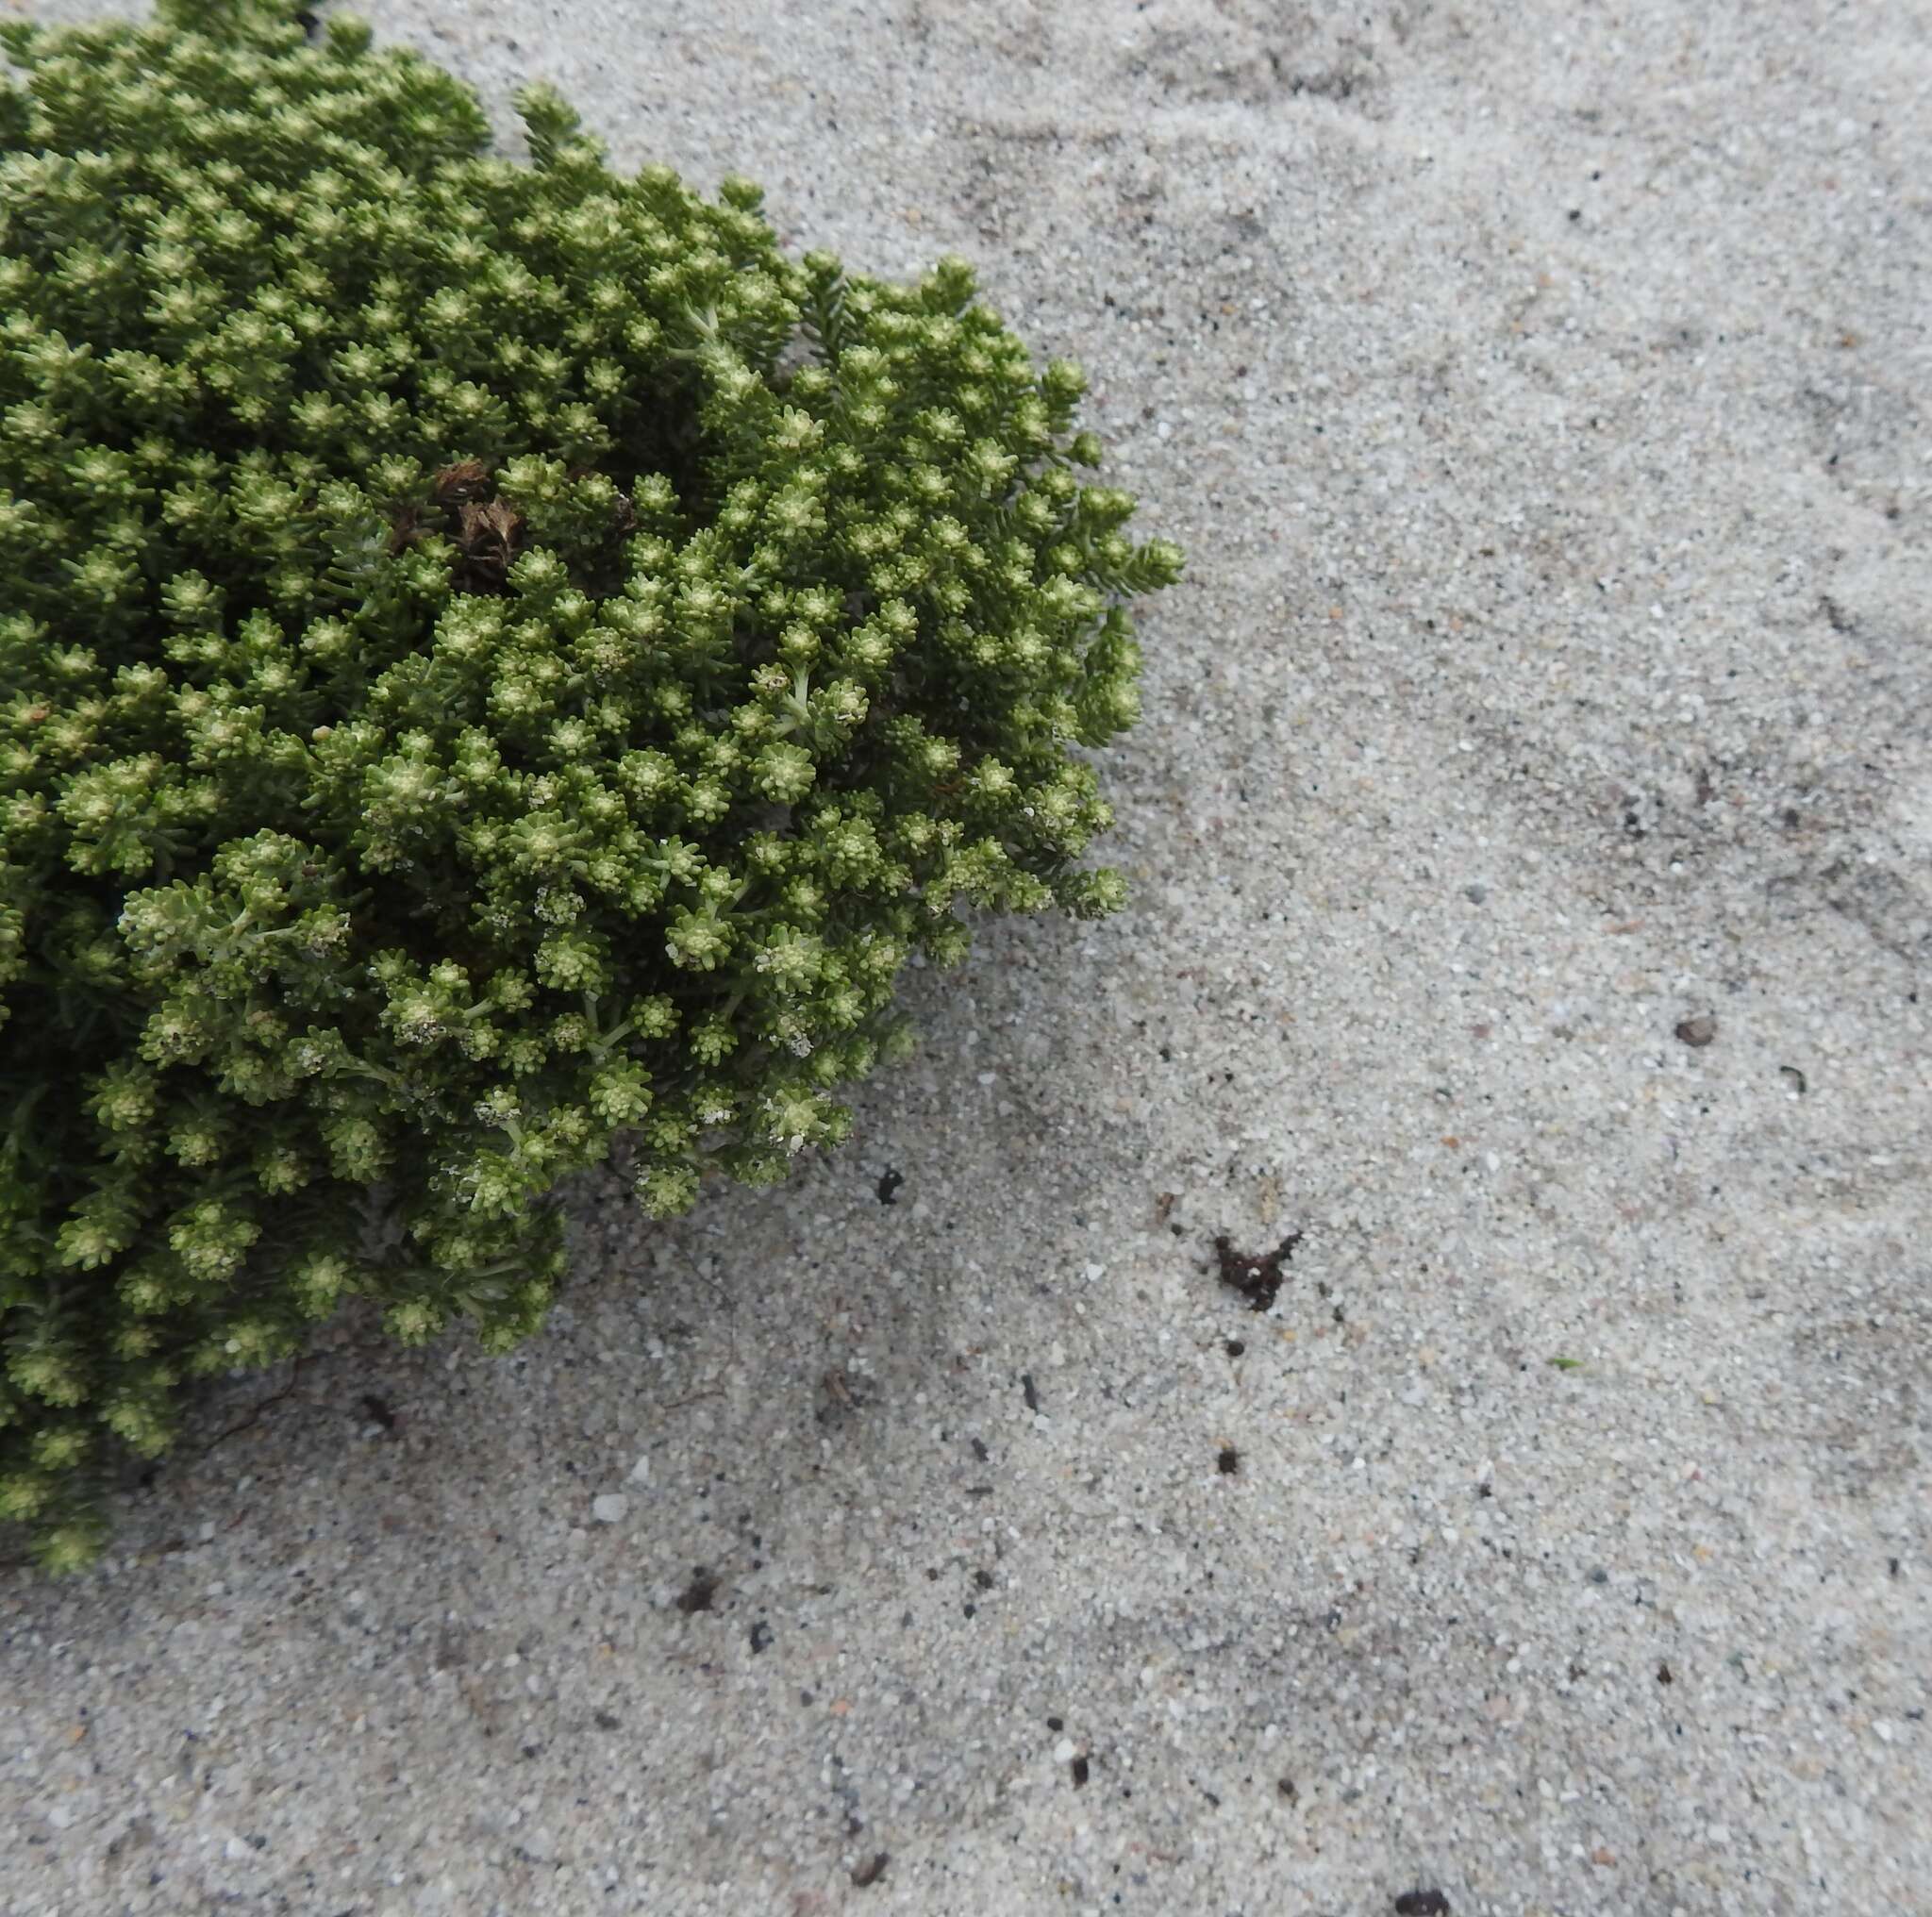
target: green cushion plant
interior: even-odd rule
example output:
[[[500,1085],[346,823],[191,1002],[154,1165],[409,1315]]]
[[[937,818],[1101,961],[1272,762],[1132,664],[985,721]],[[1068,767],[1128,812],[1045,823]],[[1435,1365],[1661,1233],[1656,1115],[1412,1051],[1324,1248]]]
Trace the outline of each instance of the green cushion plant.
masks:
[[[1104,914],[1124,897],[1118,875],[1074,864],[1110,815],[1076,746],[1101,746],[1138,715],[1130,601],[1178,577],[1176,547],[1127,540],[1128,495],[1074,478],[1100,450],[1073,422],[1083,376],[1065,361],[1037,368],[953,258],[904,288],[782,253],[744,179],[706,202],[661,165],[621,179],[553,92],[520,96],[533,163],[497,158],[475,96],[440,69],[337,18],[316,41],[275,0],[163,0],[154,25],[0,30],[0,1516],[26,1525],[43,1564],[71,1569],[99,1549],[115,1457],[168,1447],[190,1380],[284,1359],[346,1297],[372,1296],[406,1342],[466,1319],[497,1350],[533,1330],[564,1270],[559,1180],[615,1161],[653,1217],[687,1210],[708,1168],[759,1186],[850,1127],[833,1091],[909,1047],[893,989],[914,954],[950,966],[969,948],[960,908]]]

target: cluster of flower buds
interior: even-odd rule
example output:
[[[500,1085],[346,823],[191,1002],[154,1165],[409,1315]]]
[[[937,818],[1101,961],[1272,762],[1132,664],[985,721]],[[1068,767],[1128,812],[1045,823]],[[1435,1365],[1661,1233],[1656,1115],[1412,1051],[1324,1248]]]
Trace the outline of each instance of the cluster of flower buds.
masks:
[[[78,1562],[97,1540],[108,1441],[154,1454],[171,1442],[186,1379],[284,1358],[345,1296],[373,1295],[409,1342],[465,1319],[494,1347],[528,1333],[563,1272],[559,1181],[615,1161],[655,1216],[689,1209],[708,1168],[759,1185],[850,1127],[835,1092],[910,1044],[891,1003],[908,961],[958,962],[970,937],[960,908],[1102,914],[1123,899],[1119,876],[1075,864],[1109,814],[1083,749],[1134,722],[1139,658],[1128,603],[1179,575],[1175,547],[1127,540],[1128,495],[1075,476],[1100,451],[1074,425],[1079,370],[1035,363],[953,258],[908,287],[784,256],[744,179],[707,201],[661,166],[622,179],[553,92],[521,97],[532,163],[495,158],[475,96],[438,68],[337,18],[311,40],[276,0],[163,0],[154,25],[0,29],[16,74],[0,84],[0,1518],[33,1523],[46,1562]],[[392,1229],[363,1228],[375,1193]]]

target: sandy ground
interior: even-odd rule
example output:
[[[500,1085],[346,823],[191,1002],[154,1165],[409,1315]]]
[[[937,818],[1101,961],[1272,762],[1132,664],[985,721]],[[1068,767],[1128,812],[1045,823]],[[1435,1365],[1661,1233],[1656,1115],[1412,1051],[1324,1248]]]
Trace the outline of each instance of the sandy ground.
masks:
[[[115,1559],[79,1585],[0,1584],[0,1911],[25,1913],[1896,1913],[1932,1911],[1927,1240],[1932,1233],[1932,676],[1924,632],[1932,525],[1932,10],[1923,4],[1262,5],[1257,0],[651,5],[605,0],[371,0],[369,17],[506,99],[520,76],[554,77],[628,165],[663,157],[702,184],[751,173],[787,241],[898,275],[958,249],[1030,342],[1087,363],[1110,467],[1191,564],[1146,622],[1148,720],[1109,761],[1135,909],[1107,924],[996,926],[961,974],[916,977],[924,1057],[859,1094],[857,1141],[778,1192],[722,1194],[679,1229],[646,1234],[614,1192],[583,1204],[583,1282],[544,1340],[501,1364],[457,1345],[410,1359],[341,1340],[243,1428],[129,1498]],[[1218,1282],[1214,1238],[1247,1256],[1297,1240],[1265,1316]],[[258,1382],[209,1409],[208,1438],[265,1398]]]

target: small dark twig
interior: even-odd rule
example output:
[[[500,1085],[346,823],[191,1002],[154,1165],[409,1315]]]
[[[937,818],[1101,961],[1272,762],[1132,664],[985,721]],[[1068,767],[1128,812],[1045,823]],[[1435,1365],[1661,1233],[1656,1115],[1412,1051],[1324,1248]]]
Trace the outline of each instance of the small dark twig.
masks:
[[[724,1288],[707,1275],[689,1251],[681,1242],[677,1242],[676,1248],[700,1282],[712,1292],[728,1311],[731,1308],[730,1294]]]
[[[702,1400],[715,1398],[723,1395],[722,1390],[710,1389],[690,1394],[663,1405],[659,1409],[666,1411],[675,1409]]]
[[[316,1354],[304,1352],[295,1359],[288,1381],[277,1391],[258,1401],[243,1418],[221,1432],[202,1448],[198,1456],[204,1459],[222,1443],[257,1425],[266,1411],[292,1395],[305,1367]]]
[[[258,1401],[243,1418],[216,1435],[196,1456],[203,1459],[224,1442],[255,1425],[268,1410],[291,1397],[306,1367],[325,1359],[348,1357],[365,1357],[393,1353],[395,1347],[383,1340],[366,1340],[341,1344],[330,1348],[307,1351],[295,1357],[288,1381],[279,1389]]]

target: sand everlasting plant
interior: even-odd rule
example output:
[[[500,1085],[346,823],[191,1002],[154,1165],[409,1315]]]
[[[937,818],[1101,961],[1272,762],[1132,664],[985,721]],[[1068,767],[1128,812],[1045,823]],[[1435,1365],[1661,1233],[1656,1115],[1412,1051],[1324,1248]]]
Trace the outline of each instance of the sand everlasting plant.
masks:
[[[393,1336],[418,1342],[464,1319],[495,1349],[532,1331],[564,1270],[558,1182],[614,1160],[655,1217],[688,1209],[708,1169],[762,1185],[850,1126],[834,1092],[908,1048],[893,987],[913,954],[948,966],[968,950],[962,909],[1106,913],[1124,896],[1119,875],[1075,863],[1110,816],[1086,759],[1138,715],[1130,602],[1178,576],[1175,547],[1128,540],[1129,496],[1078,477],[1100,450],[1074,424],[1080,372],[1033,360],[953,258],[904,287],[782,253],[746,180],[705,200],[660,165],[623,179],[552,92],[520,97],[531,162],[496,157],[475,98],[440,69],[337,18],[315,39],[274,0],[163,0],[155,25],[0,32],[0,1520],[25,1524],[43,1563],[71,1568],[98,1549],[115,1458],[167,1448],[190,1380],[284,1359],[348,1295],[379,1299]]]

